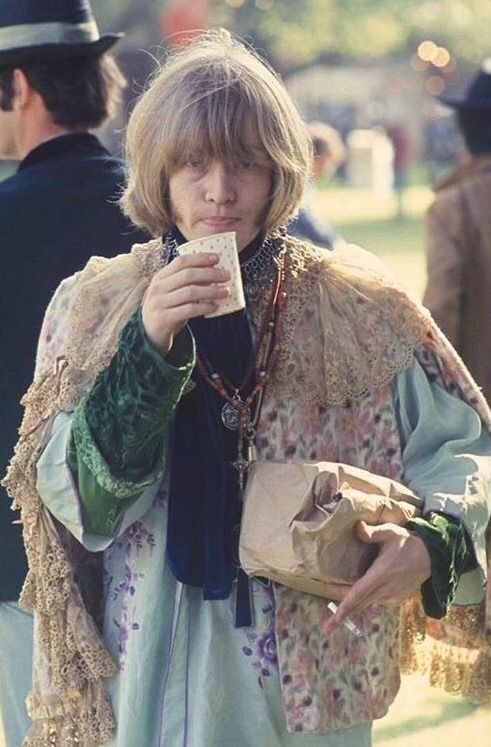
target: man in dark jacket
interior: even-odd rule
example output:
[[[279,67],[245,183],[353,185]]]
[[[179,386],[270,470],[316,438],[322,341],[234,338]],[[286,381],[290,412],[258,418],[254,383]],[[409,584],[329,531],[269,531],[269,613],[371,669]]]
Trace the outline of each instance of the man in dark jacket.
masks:
[[[115,110],[124,81],[113,59],[105,53],[121,35],[100,35],[88,4],[83,0],[24,0],[5,0],[0,7],[0,158],[21,160],[16,174],[0,183],[0,473],[3,478],[15,443],[22,413],[19,401],[32,378],[36,344],[45,307],[61,279],[82,268],[91,254],[115,255],[147,237],[130,224],[121,213],[116,200],[125,178],[121,161],[111,156],[89,130],[101,125]],[[4,489],[0,487],[0,710],[9,747],[20,745],[29,721],[23,702],[29,686],[31,616],[16,605],[27,570],[20,530]]]
[[[426,241],[428,282],[423,301],[462,358],[482,390],[487,400],[491,403],[491,186],[491,60],[487,59],[461,94],[441,97],[443,103],[455,110],[459,130],[464,140],[467,151],[459,166],[441,178],[435,187],[435,198],[426,215]]]

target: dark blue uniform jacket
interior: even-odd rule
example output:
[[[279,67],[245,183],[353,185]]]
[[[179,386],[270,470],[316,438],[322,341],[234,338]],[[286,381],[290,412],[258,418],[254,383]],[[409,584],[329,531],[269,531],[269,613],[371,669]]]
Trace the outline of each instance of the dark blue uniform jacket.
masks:
[[[60,281],[83,267],[90,256],[97,254],[112,256],[127,250],[135,243],[149,239],[125,219],[116,203],[125,179],[122,162],[108,153],[95,136],[87,133],[61,135],[34,148],[20,164],[17,173],[0,184],[0,476],[4,475],[16,441],[22,413],[19,401],[32,380],[36,345],[45,308]],[[26,572],[26,563],[20,536],[20,527],[12,523],[17,517],[9,508],[9,500],[4,489],[0,487],[0,602],[17,600]]]

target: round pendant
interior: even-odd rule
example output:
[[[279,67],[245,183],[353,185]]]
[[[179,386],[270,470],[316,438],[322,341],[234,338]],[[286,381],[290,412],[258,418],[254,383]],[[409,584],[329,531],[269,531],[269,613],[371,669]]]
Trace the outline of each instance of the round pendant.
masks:
[[[251,414],[250,408],[246,407],[241,409],[236,408],[232,403],[226,402],[223,406],[221,412],[221,418],[225,427],[231,430],[238,430],[242,421],[246,425],[250,422]]]

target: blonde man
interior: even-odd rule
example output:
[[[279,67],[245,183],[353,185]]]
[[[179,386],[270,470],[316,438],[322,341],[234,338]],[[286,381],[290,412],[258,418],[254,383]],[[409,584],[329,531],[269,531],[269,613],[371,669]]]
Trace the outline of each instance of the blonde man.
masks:
[[[39,348],[37,377],[30,392],[22,435],[6,484],[22,508],[30,570],[23,601],[35,608],[38,638],[35,676],[30,704],[34,727],[28,745],[45,732],[60,746],[66,734],[84,744],[188,746],[304,745],[330,747],[370,745],[371,719],[382,716],[398,689],[397,605],[422,585],[427,613],[443,616],[464,572],[468,597],[482,598],[484,497],[477,455],[489,454],[488,411],[461,369],[446,370],[452,355],[425,314],[384,276],[382,269],[360,250],[330,256],[289,237],[282,228],[298,206],[310,163],[310,141],[301,119],[277,76],[252,52],[223,31],[207,34],[168,60],[134,110],[128,130],[129,183],[123,201],[128,214],[157,238],[112,261],[93,259],[82,273],[62,283],[47,314]],[[343,600],[332,618],[324,599],[244,576],[237,559],[242,490],[256,450],[260,458],[333,459],[402,479],[425,499],[425,516],[407,527],[359,525],[360,540],[378,546],[378,556],[368,571],[348,590],[326,583],[326,594]],[[248,308],[218,318],[209,318],[229,296],[229,276],[216,253],[180,254],[184,242],[234,231]],[[436,363],[463,386],[460,396],[450,394],[434,372]],[[92,553],[103,552],[105,587],[102,597],[93,581],[100,566]],[[351,614],[364,635],[362,644],[340,623]],[[471,476],[473,512],[460,511]],[[450,491],[453,517],[443,515]],[[476,396],[477,413],[467,402]]]

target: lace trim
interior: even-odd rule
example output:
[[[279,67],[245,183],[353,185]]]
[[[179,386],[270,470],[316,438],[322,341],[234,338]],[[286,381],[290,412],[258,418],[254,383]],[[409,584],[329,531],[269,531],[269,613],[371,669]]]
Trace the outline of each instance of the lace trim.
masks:
[[[36,465],[49,429],[49,422],[44,421],[20,439],[4,483],[10,495],[15,496],[22,513],[23,531],[29,569],[19,602],[36,613],[37,635],[42,656],[37,661],[34,689],[29,701],[29,712],[35,723],[23,743],[28,747],[64,747],[70,743],[91,747],[107,739],[114,729],[114,722],[108,698],[102,684],[102,679],[114,675],[117,669],[105,647],[92,619],[86,610],[74,581],[74,562],[36,491]],[[38,387],[30,391],[28,399],[34,410],[45,412],[57,389],[56,375],[46,375]]]
[[[327,406],[360,400],[374,390],[385,386],[398,374],[410,366],[415,348],[427,341],[431,324],[429,316],[402,291],[397,287],[382,264],[371,255],[356,248],[343,247],[342,251],[327,253],[292,237],[276,234],[268,237],[242,267],[244,284],[253,331],[257,332],[266,309],[268,291],[274,278],[279,257],[285,253],[287,297],[281,353],[270,386],[270,391],[279,398],[293,396],[307,403]],[[163,247],[163,262],[167,263],[178,254],[178,244],[172,234],[168,234]]]
[[[241,269],[245,290],[256,288],[263,292],[269,290],[273,281],[276,276],[276,271],[280,257],[285,252],[284,241],[284,237],[279,234],[272,234],[267,236],[262,244],[251,257],[241,264]]]
[[[466,607],[450,607],[448,614],[442,621],[429,620],[425,617],[420,598],[414,597],[405,602],[401,610],[401,671],[406,674],[417,673],[428,673],[431,686],[437,687],[447,692],[470,698],[475,704],[491,706],[491,645],[486,641],[485,624],[485,610],[483,604]]]
[[[288,236],[284,243],[286,255],[286,303],[284,329],[281,352],[270,387],[276,397],[294,397],[303,402],[322,406],[341,405],[349,401],[357,401],[391,382],[395,376],[410,366],[415,348],[428,341],[432,334],[432,323],[428,313],[395,284],[382,264],[371,255],[358,248],[345,246],[338,252],[326,252]],[[252,308],[253,317],[261,309]]]

